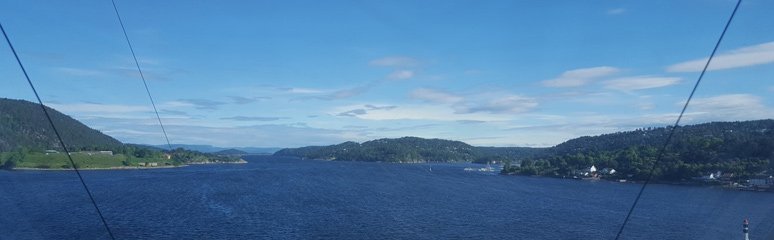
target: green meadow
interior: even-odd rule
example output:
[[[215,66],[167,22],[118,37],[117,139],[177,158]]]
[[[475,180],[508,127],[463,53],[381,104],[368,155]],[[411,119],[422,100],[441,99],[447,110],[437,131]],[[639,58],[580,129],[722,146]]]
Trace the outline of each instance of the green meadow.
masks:
[[[120,154],[108,155],[110,154],[86,153],[76,152],[71,154],[74,162],[79,169],[104,168],[129,167],[141,167],[147,163],[156,163],[158,167],[169,166],[174,165],[172,160],[161,157],[153,157],[141,158]],[[28,168],[51,169],[66,169],[73,168],[65,153],[36,153],[38,152],[20,154],[17,152],[4,152],[0,154],[0,166],[6,166],[8,161],[14,161],[13,168]]]

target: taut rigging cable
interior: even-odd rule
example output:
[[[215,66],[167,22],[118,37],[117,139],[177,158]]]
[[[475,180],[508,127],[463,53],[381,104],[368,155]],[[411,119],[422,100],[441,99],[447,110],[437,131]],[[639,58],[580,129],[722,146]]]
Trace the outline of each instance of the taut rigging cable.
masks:
[[[64,142],[61,136],[41,99],[19,57],[8,35],[0,22],[0,30],[3,34],[5,39],[15,58],[29,85],[36,97],[39,104],[54,132],[71,165],[76,173],[81,183],[97,213],[110,238],[115,240],[115,238],[105,219],[92,194],[85,182],[80,172]]]
[[[733,10],[726,23],[724,28],[717,41],[700,74],[697,79],[679,115],[671,129],[669,134],[664,143],[658,152],[656,160],[651,167],[647,178],[641,187],[631,207],[628,212],[626,217],[620,227],[615,239],[619,239],[640,199],[646,187],[652,179],[654,171],[663,157],[663,155],[677,128],[690,102],[709,66],[733,19],[737,12],[742,0],[738,0]]]
[[[132,56],[137,69],[139,73],[145,88],[147,94],[153,107],[156,116],[159,124],[163,133],[169,150],[171,151],[172,149],[167,133],[161,120],[160,116],[145,78],[138,61],[134,50],[125,28],[124,24],[118,10],[116,5],[115,0],[111,0],[114,9],[124,35]]]

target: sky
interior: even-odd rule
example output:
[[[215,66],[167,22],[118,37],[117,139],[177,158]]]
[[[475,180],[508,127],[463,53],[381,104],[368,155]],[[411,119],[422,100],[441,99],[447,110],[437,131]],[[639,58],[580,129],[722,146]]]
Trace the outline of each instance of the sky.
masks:
[[[115,0],[172,144],[206,144],[225,147],[294,147],[407,136],[460,140],[476,146],[553,146],[571,138],[673,124],[737,1],[723,0],[689,1],[495,1],[446,0],[436,1],[185,1]],[[163,144],[165,140],[109,0],[54,1],[1,1],[0,17],[45,104],[111,136],[128,143]],[[744,0],[684,117],[683,124],[774,118],[774,25],[774,1]],[[0,44],[0,97],[35,100],[7,45]]]

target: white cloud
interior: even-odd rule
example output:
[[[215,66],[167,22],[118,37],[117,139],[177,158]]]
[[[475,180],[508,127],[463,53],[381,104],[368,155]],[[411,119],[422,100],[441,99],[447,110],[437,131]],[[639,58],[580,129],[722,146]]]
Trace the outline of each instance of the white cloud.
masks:
[[[126,113],[147,112],[152,110],[149,106],[131,105],[108,104],[86,103],[78,103],[74,104],[46,104],[50,107],[62,112],[69,113]]]
[[[414,75],[414,71],[408,70],[397,70],[388,75],[388,79],[397,80],[402,80],[412,78]]]
[[[626,12],[626,9],[624,8],[617,8],[613,9],[609,9],[607,12],[607,14],[612,15],[617,15],[622,14]]]
[[[449,93],[441,91],[425,88],[419,88],[411,92],[410,96],[415,99],[418,99],[430,102],[439,103],[447,103],[445,104],[455,103],[463,100],[463,97],[459,96]]]
[[[172,108],[187,107],[191,107],[196,106],[193,104],[188,102],[182,101],[170,101],[160,104],[160,108]]]
[[[351,109],[362,110],[363,105],[347,106],[335,108],[330,115],[339,115],[342,113],[347,113],[346,116],[369,120],[421,120],[444,121],[458,121],[462,120],[485,121],[500,121],[508,119],[494,114],[480,113],[471,113],[461,114],[446,106],[430,105],[423,104],[419,105],[408,105],[391,108],[365,110],[355,112]]]
[[[391,57],[386,57],[370,61],[370,65],[374,66],[389,67],[411,67],[419,65],[419,61],[413,58],[397,56]]]
[[[91,69],[78,68],[64,67],[57,67],[59,68],[55,68],[55,70],[67,75],[83,77],[104,76],[106,75],[104,71],[97,70]]]
[[[714,57],[707,70],[717,70],[730,69],[751,66],[765,64],[774,62],[774,41],[760,44],[732,50],[726,53],[721,54]],[[706,63],[708,58],[703,58],[670,65],[667,67],[667,71],[672,72],[696,72],[701,71]]]
[[[606,66],[598,66],[600,67],[585,68],[570,70],[563,73],[558,77],[553,79],[541,81],[543,85],[549,87],[576,87],[585,85],[598,78],[608,76],[616,73],[620,71],[620,70],[614,67]]]
[[[312,94],[325,92],[323,90],[308,88],[290,88],[285,90],[290,93],[303,94]]]
[[[347,89],[343,89],[339,90],[333,92],[322,96],[318,96],[317,99],[327,100],[331,100],[342,99],[353,97],[364,93],[368,91],[372,88],[374,84],[372,83],[367,84],[369,85],[360,86]]]
[[[639,90],[646,89],[663,87],[673,85],[679,83],[681,79],[677,77],[663,77],[641,76],[632,77],[620,78],[611,80],[604,82],[605,88],[626,91]]]
[[[692,123],[714,121],[733,121],[752,120],[774,118],[774,109],[766,107],[761,97],[750,94],[728,94],[715,96],[693,99],[689,105],[686,120],[686,124]],[[675,104],[681,106],[686,102],[682,101]]]
[[[538,103],[534,98],[517,95],[510,95],[483,102],[467,102],[453,106],[458,113],[464,113],[487,112],[497,114],[507,113],[505,114],[521,113],[529,111],[537,107]]]
[[[532,110],[538,106],[538,102],[535,98],[514,94],[501,92],[497,93],[490,92],[466,96],[462,96],[436,90],[424,88],[420,88],[414,90],[411,94],[411,98],[423,100],[427,102],[435,103],[446,104],[458,114],[480,113],[503,114],[510,114],[527,112]]]
[[[725,95],[721,95],[712,97],[698,98],[691,101],[689,108],[701,111],[715,111],[736,110],[740,110],[761,109],[765,108],[760,97],[749,94],[729,94]],[[683,105],[684,101],[679,103],[679,105]]]

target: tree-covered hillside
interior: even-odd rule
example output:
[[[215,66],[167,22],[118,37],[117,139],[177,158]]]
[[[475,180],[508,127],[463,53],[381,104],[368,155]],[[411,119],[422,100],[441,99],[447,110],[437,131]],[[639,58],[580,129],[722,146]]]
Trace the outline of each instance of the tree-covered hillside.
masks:
[[[293,156],[312,159],[355,161],[407,162],[510,162],[504,171],[530,175],[568,176],[581,169],[586,169],[593,165],[600,169],[611,168],[618,170],[616,177],[635,179],[643,179],[647,177],[651,166],[655,163],[658,151],[668,136],[670,128],[662,127],[575,138],[550,148],[496,147],[476,147],[457,141],[408,137],[393,139],[380,139],[361,143],[349,142],[328,146],[318,146],[284,149],[274,154],[281,156]],[[654,175],[656,179],[671,180],[684,180],[711,172],[733,173],[734,178],[740,179],[751,175],[774,172],[774,119],[738,122],[716,122],[678,127],[665,153],[662,161],[656,168]]]
[[[23,100],[0,98],[0,152],[5,152],[24,147],[30,149],[43,150],[47,149],[62,150],[54,132],[46,118],[42,109],[38,104]],[[92,129],[76,120],[47,106],[47,110],[69,149],[80,150],[113,149],[122,146],[121,142],[96,130]]]
[[[426,139],[414,137],[405,137],[394,139],[379,139],[365,142],[361,144],[354,142],[345,142],[340,144],[328,146],[315,146],[284,149],[274,153],[278,156],[292,156],[313,159],[352,161],[393,162],[415,163],[420,162],[480,162],[493,161],[516,160],[520,157],[536,154],[541,151],[540,149],[524,148],[509,148],[475,147],[463,142],[439,139]]]
[[[716,122],[678,127],[663,156],[662,161],[655,167],[654,178],[664,180],[685,180],[712,172],[733,173],[734,178],[743,178],[762,173],[773,173],[774,165],[774,119],[737,122]],[[591,137],[580,137],[552,147],[550,155],[525,159],[519,167],[515,167],[505,170],[530,175],[570,175],[573,171],[594,165],[598,168],[615,168],[619,175],[635,179],[645,179],[656,160],[658,151],[663,145],[669,133],[670,128],[646,128],[632,131],[607,134]]]
[[[159,166],[198,163],[225,162],[239,162],[241,158],[233,156],[221,156],[182,149],[166,150],[142,145],[124,144],[113,138],[89,127],[70,117],[54,109],[46,107],[48,112],[67,146],[76,165],[87,168],[124,167],[146,166],[139,164],[155,163]],[[62,151],[61,146],[43,111],[38,104],[27,101],[0,98],[0,169],[12,169],[16,167],[41,168],[67,168],[72,167],[66,154],[57,151]]]

